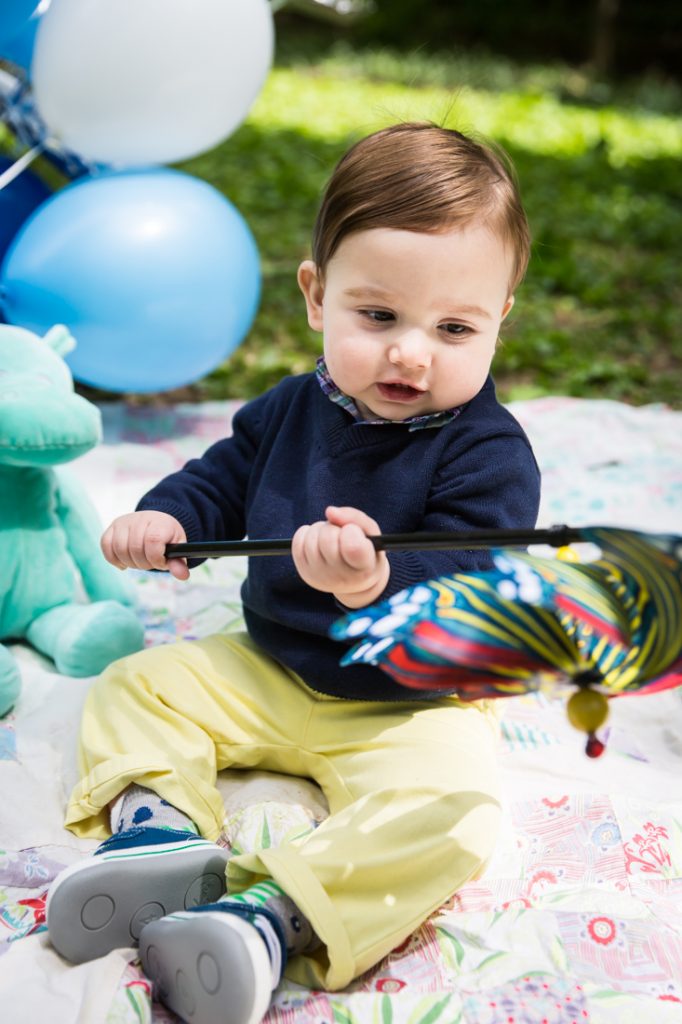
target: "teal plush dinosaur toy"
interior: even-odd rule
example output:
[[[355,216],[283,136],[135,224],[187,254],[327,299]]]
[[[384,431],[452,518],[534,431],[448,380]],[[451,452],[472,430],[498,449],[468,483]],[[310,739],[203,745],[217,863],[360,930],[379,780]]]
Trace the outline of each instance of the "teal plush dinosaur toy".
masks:
[[[98,408],[74,392],[71,374],[62,357],[76,345],[66,327],[53,327],[43,339],[23,328],[0,324],[0,716],[10,711],[20,692],[20,672],[14,657],[1,641],[24,640],[53,660],[58,673],[73,676],[97,675],[109,662],[143,647],[143,628],[133,609],[127,582],[104,558],[99,547],[100,524],[94,508],[77,481],[52,467],[71,461],[93,448],[101,439],[101,418]]]

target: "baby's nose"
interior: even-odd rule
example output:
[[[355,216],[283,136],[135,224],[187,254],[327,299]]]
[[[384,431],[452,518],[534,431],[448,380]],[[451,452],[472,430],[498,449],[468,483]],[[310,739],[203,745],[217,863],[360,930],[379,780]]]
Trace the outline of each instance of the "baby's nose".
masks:
[[[428,367],[431,362],[431,350],[427,339],[421,331],[414,330],[404,332],[398,339],[394,340],[389,351],[389,358],[392,363],[399,364],[412,368],[419,368]]]

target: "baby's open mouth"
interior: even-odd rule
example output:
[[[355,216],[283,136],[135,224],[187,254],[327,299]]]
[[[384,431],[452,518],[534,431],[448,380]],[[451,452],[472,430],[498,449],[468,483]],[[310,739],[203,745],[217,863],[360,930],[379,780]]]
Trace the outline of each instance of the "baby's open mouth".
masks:
[[[408,384],[396,382],[392,383],[379,383],[377,386],[382,397],[395,401],[411,401],[416,399],[421,396],[424,392]]]

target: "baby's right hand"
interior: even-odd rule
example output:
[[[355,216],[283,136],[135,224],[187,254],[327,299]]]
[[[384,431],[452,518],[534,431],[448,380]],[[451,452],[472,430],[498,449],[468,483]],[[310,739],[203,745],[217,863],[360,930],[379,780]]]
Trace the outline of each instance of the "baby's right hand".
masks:
[[[187,538],[184,530],[180,523],[169,514],[152,510],[134,512],[116,518],[102,536],[101,546],[105,559],[118,568],[159,569],[168,571],[179,580],[189,579],[189,571],[185,558],[165,559],[165,545],[185,542]]]

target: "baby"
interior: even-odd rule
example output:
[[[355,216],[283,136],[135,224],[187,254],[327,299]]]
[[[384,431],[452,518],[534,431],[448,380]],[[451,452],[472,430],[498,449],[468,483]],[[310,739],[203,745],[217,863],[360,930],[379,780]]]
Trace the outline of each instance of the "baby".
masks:
[[[94,855],[66,870],[53,884],[46,911],[50,938],[62,955],[77,963],[139,940],[144,968],[168,1007],[193,1024],[255,1024],[265,1014],[282,974],[313,988],[340,989],[389,953],[462,885],[482,871],[494,848],[500,815],[495,722],[485,703],[462,704],[454,694],[404,689],[372,665],[338,666],[344,648],[328,637],[331,624],[347,610],[363,607],[428,577],[490,568],[489,554],[478,551],[378,552],[367,537],[386,532],[534,526],[539,505],[539,473],[523,429],[499,403],[489,374],[501,327],[529,261],[529,232],[512,171],[501,153],[460,133],[425,123],[404,123],[376,132],[357,143],[339,162],[325,191],[314,232],[312,255],[297,270],[310,327],[323,335],[323,353],[314,372],[286,379],[238,411],[231,435],[152,488],[133,513],[115,519],[101,541],[106,558],[119,568],[167,569],[180,580],[190,576],[185,559],[166,559],[166,545],[184,540],[293,537],[292,558],[252,558],[242,593],[247,632],[160,646],[114,663],[91,688],[84,713],[80,749],[82,780],[72,795],[65,823],[79,836],[107,838]],[[224,815],[215,774],[223,768],[265,769],[314,779],[325,793],[331,813],[316,831],[279,847],[233,855],[216,845]]]

